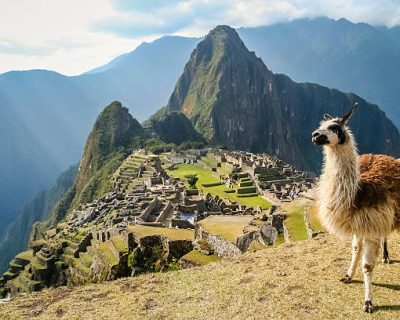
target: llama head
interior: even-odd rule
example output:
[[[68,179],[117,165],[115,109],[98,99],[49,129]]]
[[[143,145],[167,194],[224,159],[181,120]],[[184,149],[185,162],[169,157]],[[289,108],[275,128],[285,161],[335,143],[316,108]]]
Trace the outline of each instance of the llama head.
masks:
[[[341,117],[333,117],[329,114],[325,114],[323,119],[320,124],[320,127],[312,133],[312,142],[318,145],[332,145],[330,146],[339,145],[343,145],[347,141],[348,135],[347,131],[350,130],[345,126],[351,117],[357,105],[356,101],[350,111],[350,112]]]

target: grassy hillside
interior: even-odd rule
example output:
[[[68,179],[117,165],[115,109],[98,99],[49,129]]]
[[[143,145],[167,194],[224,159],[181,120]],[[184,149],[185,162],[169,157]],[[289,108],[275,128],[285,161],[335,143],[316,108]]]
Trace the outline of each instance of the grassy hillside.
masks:
[[[373,287],[376,311],[372,316],[365,315],[362,309],[363,303],[363,291],[362,276],[359,269],[352,284],[344,285],[339,280],[346,270],[350,254],[350,243],[342,242],[330,236],[275,247],[249,254],[245,254],[233,260],[210,264],[203,267],[165,273],[143,275],[135,278],[128,278],[106,283],[73,288],[64,287],[45,290],[39,293],[17,297],[7,304],[0,304],[0,319],[25,319],[33,317],[37,319],[193,319],[397,319],[400,315],[399,265],[400,251],[397,245],[391,247],[394,263],[390,265],[377,264]]]

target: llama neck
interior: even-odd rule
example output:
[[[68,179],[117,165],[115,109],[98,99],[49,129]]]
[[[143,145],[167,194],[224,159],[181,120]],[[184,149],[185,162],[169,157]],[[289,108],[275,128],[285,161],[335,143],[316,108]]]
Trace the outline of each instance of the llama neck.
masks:
[[[341,145],[324,147],[324,164],[323,171],[320,182],[320,195],[326,207],[331,210],[346,209],[351,208],[354,202],[360,179],[360,175],[359,168],[357,150],[353,138],[350,134],[345,144]]]

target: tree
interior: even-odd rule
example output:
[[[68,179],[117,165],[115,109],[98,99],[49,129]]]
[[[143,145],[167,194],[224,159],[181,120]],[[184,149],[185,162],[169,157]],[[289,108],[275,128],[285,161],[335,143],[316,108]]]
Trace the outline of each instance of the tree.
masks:
[[[199,179],[197,176],[197,174],[188,174],[190,175],[185,175],[186,180],[187,178],[187,182],[193,190],[194,187],[195,189],[196,184]]]

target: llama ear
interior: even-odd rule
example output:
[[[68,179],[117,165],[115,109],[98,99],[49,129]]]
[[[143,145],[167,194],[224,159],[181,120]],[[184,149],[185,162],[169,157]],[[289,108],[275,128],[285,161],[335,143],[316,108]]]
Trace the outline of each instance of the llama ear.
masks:
[[[352,107],[349,113],[348,113],[340,118],[340,120],[342,123],[343,124],[347,124],[347,123],[350,119],[354,111],[358,105],[358,104],[359,103],[355,102]]]
[[[328,114],[324,114],[324,120],[330,120],[334,118],[332,116]]]

